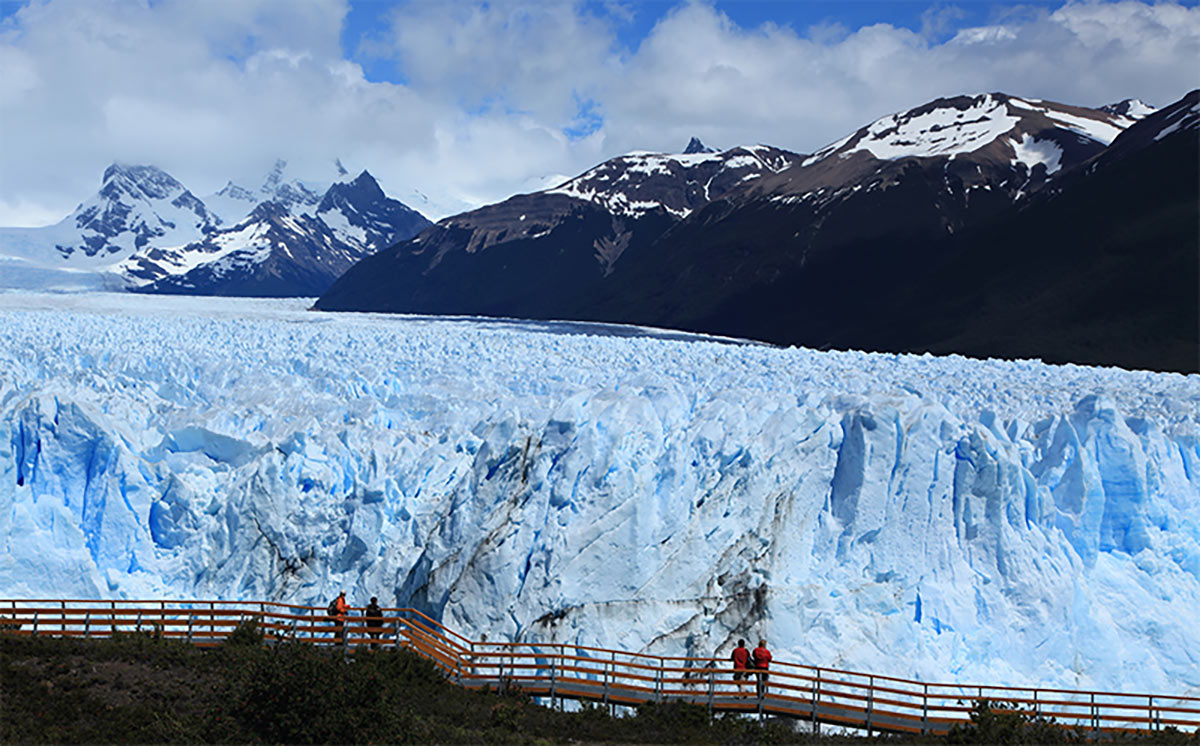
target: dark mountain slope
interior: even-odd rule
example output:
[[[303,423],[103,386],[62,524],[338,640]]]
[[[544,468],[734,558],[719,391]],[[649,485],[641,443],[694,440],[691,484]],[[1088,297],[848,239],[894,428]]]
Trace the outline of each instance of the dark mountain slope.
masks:
[[[760,146],[713,154],[692,143],[689,155],[635,154],[613,159],[552,190],[516,198],[451,218],[354,266],[316,303],[319,309],[487,315],[625,322],[820,348],[947,352],[1189,370],[1191,327],[1175,318],[1194,306],[1196,234],[1195,96],[1157,112],[1143,105],[1096,110],[995,93],[941,99],[875,121],[807,158]]]
[[[320,310],[362,310],[552,318],[593,319],[591,303],[606,290],[613,269],[644,252],[664,231],[715,196],[787,167],[800,156],[767,146],[740,147],[716,154],[694,140],[685,154],[632,154],[612,159],[551,190],[515,196],[508,200],[446,219],[412,239],[386,249],[354,266],[316,302]]]
[[[675,219],[660,209],[634,218],[616,217],[599,205],[559,195],[523,195],[437,224],[417,237],[380,252],[354,265],[316,302],[320,310],[376,310],[412,313],[508,316],[527,318],[569,318],[583,310],[580,301],[595,295],[605,279],[604,265],[620,256],[645,250]]]
[[[911,225],[926,225],[925,234],[885,232],[890,220],[882,204],[865,204],[860,212],[881,231],[871,236],[869,228],[825,251],[816,250],[789,264],[786,252],[767,272],[757,268],[756,282],[729,283],[732,289],[709,309],[686,302],[698,291],[666,293],[657,309],[669,326],[811,346],[890,351],[956,352],[981,357],[1039,357],[1049,361],[1185,371],[1197,371],[1200,227],[1196,130],[1187,128],[1184,112],[1194,111],[1197,96],[1192,95],[1132,126],[1105,151],[1058,180],[1054,189],[998,213],[989,220],[948,237],[936,236],[933,221],[919,209],[936,185],[929,179],[906,179],[913,198],[894,195],[891,205],[913,204]],[[689,242],[694,255],[715,255],[713,247],[745,242],[748,225],[772,226],[743,249],[744,265],[730,264],[730,273],[754,266],[766,247],[795,240],[786,221],[776,220],[765,205],[755,204],[736,220],[708,219],[705,231],[676,232],[671,239]],[[1176,121],[1185,123],[1159,140],[1153,139]],[[696,271],[700,278],[713,278],[712,268]]]
[[[1123,133],[1110,148],[1072,176],[1062,187],[996,225],[960,236],[943,247],[943,264],[922,283],[926,291],[957,285],[975,290],[941,298],[925,314],[941,322],[922,324],[920,314],[911,311],[898,315],[913,335],[907,348],[981,356],[1038,357],[1050,361],[1200,373],[1200,140],[1196,127],[1200,98],[1195,91],[1180,102],[1157,113]],[[1177,121],[1183,125],[1156,139]],[[908,298],[916,310],[917,291]]]

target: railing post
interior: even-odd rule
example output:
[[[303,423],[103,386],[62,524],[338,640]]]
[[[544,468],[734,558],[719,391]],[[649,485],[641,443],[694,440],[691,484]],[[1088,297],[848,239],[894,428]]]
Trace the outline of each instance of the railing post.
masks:
[[[33,616],[32,625],[33,623],[32,632],[32,636],[36,636],[38,632],[38,615],[39,611],[35,610]]]
[[[609,705],[610,687],[609,683],[610,679],[611,664],[608,662],[604,662],[603,700],[602,698],[603,705]]]
[[[1155,725],[1155,719],[1153,703],[1153,696],[1148,696],[1148,716],[1149,730],[1153,731],[1157,729]]]
[[[710,721],[712,720],[714,709],[715,683],[715,668],[710,664],[708,671],[708,710]]]
[[[110,621],[110,626],[111,630],[110,635],[115,636],[117,632],[117,626],[115,610],[115,600],[110,602],[110,608],[111,612]]]
[[[1040,707],[1038,701],[1038,689],[1033,689],[1034,714],[1035,718],[1040,717]]]
[[[474,680],[475,678],[478,666],[478,659],[476,653],[476,644],[473,640],[469,642],[469,653],[468,657],[470,670],[468,675]]]
[[[820,730],[820,723],[818,717],[818,702],[820,697],[821,681],[821,669],[817,666],[816,671],[815,687],[813,690],[812,707],[811,720],[812,720],[814,733],[819,734]]]
[[[655,700],[662,703],[664,697],[663,686],[664,661],[659,659],[657,669],[655,675]]]
[[[189,645],[193,643],[193,634],[194,614],[188,614],[187,638],[187,642]]]
[[[66,610],[66,604],[65,600],[60,602],[60,609],[61,607],[59,626],[60,632],[66,632],[67,621],[66,623],[67,617],[65,612]]]
[[[85,614],[84,627],[84,636],[85,640],[90,638],[90,610]]]
[[[215,602],[210,602],[210,608],[209,623],[210,633],[209,637],[210,641],[215,637]]]
[[[550,691],[551,707],[553,708],[555,702],[556,690],[556,672],[555,659],[552,652],[551,654],[550,661]]]
[[[558,652],[557,665],[562,667],[565,656],[565,645],[559,645]],[[560,696],[558,700],[558,707],[561,712],[565,708],[565,698]]]
[[[928,701],[928,683],[923,683],[923,698],[922,721],[922,735],[927,735],[929,730]]]
[[[868,691],[867,714],[866,712],[867,722],[868,737],[871,737],[873,729],[872,726],[873,704],[874,684],[874,675],[869,676]]]
[[[757,713],[761,721],[764,717],[764,704],[766,688],[764,679],[762,678],[763,674],[755,672],[753,675],[756,677],[755,682],[756,686],[757,704]]]
[[[137,615],[135,625],[135,631],[140,633],[141,629],[142,617],[143,613],[141,609],[139,609]]]
[[[1099,726],[1099,721],[1098,712],[1095,701],[1095,694],[1094,692],[1090,694],[1092,722],[1093,733],[1098,732]]]

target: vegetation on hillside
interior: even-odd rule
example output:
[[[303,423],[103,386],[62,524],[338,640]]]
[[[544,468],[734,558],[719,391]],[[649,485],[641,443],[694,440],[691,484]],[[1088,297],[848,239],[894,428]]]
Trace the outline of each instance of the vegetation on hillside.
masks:
[[[562,712],[538,705],[516,692],[473,692],[452,685],[427,660],[403,650],[362,653],[347,663],[338,652],[304,645],[261,646],[256,630],[247,626],[221,648],[204,650],[149,634],[130,634],[100,641],[0,635],[0,743],[410,743],[431,744],[622,743],[709,743],[713,744],[862,743],[869,739],[847,736],[820,737],[809,734],[807,724],[729,716],[709,718],[705,708],[674,704],[649,705],[615,718],[601,707],[587,706],[577,712]],[[871,739],[891,743],[1059,743],[1074,741],[1073,734],[1021,715],[984,706],[977,710],[975,723],[945,739]],[[1200,743],[1175,732],[1153,740],[1164,743]]]

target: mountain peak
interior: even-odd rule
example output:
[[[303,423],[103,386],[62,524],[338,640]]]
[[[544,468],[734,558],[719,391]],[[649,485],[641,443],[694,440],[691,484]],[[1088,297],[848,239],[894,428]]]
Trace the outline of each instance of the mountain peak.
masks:
[[[698,138],[693,136],[684,150],[682,154],[692,154],[715,153],[717,151],[704,145],[702,141]]]
[[[1091,141],[1085,149],[1104,148],[1134,120],[1105,110],[1090,109],[1034,98],[1023,98],[1000,92],[989,93],[943,97],[906,111],[885,116],[819,151],[803,163],[810,165],[836,153],[845,158],[857,152],[864,152],[880,160],[893,160],[906,157],[955,157],[991,148],[992,157],[997,157],[997,147],[1008,153],[1016,146],[1010,144],[1057,141],[1054,147],[1061,149],[1067,141],[1076,150],[1075,143]]]
[[[271,170],[264,179],[260,192],[269,193],[273,193],[282,180],[283,174],[287,166],[287,160],[277,158]]]
[[[124,177],[137,182],[148,178],[152,179],[161,177],[172,178],[161,169],[151,165],[131,165],[118,162],[114,162],[105,169],[102,179],[104,183],[120,177]]]
[[[1135,120],[1143,118],[1158,110],[1154,107],[1149,105],[1137,98],[1129,98],[1118,102],[1099,107],[1098,109],[1114,115],[1127,117]]]
[[[159,199],[167,197],[184,190],[184,186],[169,174],[157,167],[149,165],[130,165],[114,162],[104,171],[100,195],[113,200],[122,194],[135,198],[148,199]]]

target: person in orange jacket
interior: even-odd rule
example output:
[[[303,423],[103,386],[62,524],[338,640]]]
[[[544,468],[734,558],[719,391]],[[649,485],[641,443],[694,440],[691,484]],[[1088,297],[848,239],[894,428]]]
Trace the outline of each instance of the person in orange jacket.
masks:
[[[751,655],[754,669],[757,675],[757,697],[762,698],[766,691],[766,684],[768,677],[768,671],[772,656],[770,652],[766,647],[767,643],[766,639],[761,639],[758,646],[753,651]]]
[[[328,611],[334,623],[335,633],[335,639],[340,642],[344,642],[345,628],[345,623],[349,609],[345,596],[345,591],[341,591],[337,597],[330,605]]]

